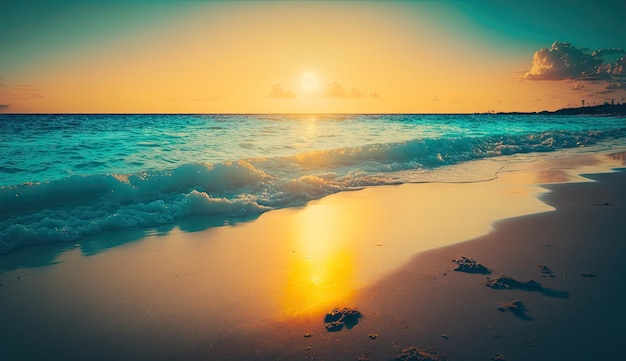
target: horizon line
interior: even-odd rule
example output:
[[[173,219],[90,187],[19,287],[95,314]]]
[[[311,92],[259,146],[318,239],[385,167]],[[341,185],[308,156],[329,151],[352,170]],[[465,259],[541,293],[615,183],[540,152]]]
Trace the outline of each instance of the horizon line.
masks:
[[[322,112],[318,113],[304,112],[287,112],[283,113],[279,112],[258,113],[240,112],[232,112],[222,113],[216,112],[198,113],[192,112],[188,113],[162,112],[148,112],[144,113],[138,112],[122,112],[118,113],[112,112],[58,112],[24,113],[0,112],[0,115],[249,115],[253,116],[266,115],[336,115],[470,115],[525,114],[531,114],[554,113],[564,110],[581,109],[590,109],[604,107],[618,107],[626,105],[626,103],[618,103],[612,104],[607,102],[603,104],[574,107],[565,107],[554,110],[526,111],[499,111],[489,110],[482,112],[437,113],[397,112],[330,112],[326,113]]]
[[[308,112],[298,113],[293,112],[277,113],[245,113],[229,112],[221,113],[217,112],[213,113],[197,113],[193,112],[187,113],[179,113],[173,112],[169,113],[165,112],[158,112],[152,113],[148,112],[144,113],[138,112],[122,112],[118,113],[114,112],[60,112],[56,113],[52,112],[30,113],[24,113],[0,112],[0,115],[467,115],[490,114],[525,113],[526,114],[535,114],[543,112],[551,112],[547,110],[540,111],[518,111],[496,112],[491,111],[479,112],[440,113],[396,112],[344,112],[312,113]]]

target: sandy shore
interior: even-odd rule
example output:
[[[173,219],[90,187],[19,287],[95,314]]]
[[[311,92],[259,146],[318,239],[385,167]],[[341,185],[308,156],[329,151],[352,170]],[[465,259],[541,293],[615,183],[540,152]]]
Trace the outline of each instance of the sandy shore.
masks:
[[[0,360],[170,360],[389,360],[409,346],[430,349],[451,360],[491,360],[499,354],[506,360],[619,360],[626,316],[622,303],[626,293],[623,288],[626,222],[626,172],[592,175],[593,182],[537,185],[579,179],[572,174],[599,166],[592,155],[571,160],[560,168],[519,167],[490,182],[463,184],[409,184],[336,194],[302,207],[269,212],[254,220],[208,228],[195,221],[138,234],[109,234],[74,245],[28,249],[0,257],[0,320]],[[354,327],[328,333],[324,326],[324,314],[336,307],[357,307],[362,315]],[[491,270],[490,274],[456,272],[453,260],[464,256],[476,260]],[[492,289],[483,284],[505,274],[518,282],[509,289]],[[623,165],[623,154],[608,158]],[[515,299],[521,301],[519,308],[508,308]]]
[[[357,305],[364,316],[353,329],[327,333],[321,323],[323,315],[280,324],[276,329],[226,340],[207,355],[236,354],[243,359],[261,356],[244,351],[251,340],[266,346],[262,354],[266,359],[365,360],[387,360],[397,356],[402,350],[412,346],[435,350],[439,356],[454,360],[614,360],[621,359],[626,317],[622,302],[626,294],[623,284],[626,274],[624,266],[626,223],[626,172],[590,176],[596,183],[561,184],[547,187],[554,191],[543,196],[543,200],[556,208],[555,212],[532,215],[498,222],[493,232],[469,241],[420,253],[399,270],[359,293],[347,306]],[[496,279],[505,275],[522,282],[533,279],[543,288],[492,289],[483,285],[489,278]],[[456,265],[450,261],[463,256],[472,257],[493,271],[488,275],[453,272]],[[520,300],[525,307],[519,312],[513,312],[508,307],[513,300]],[[302,337],[309,329],[314,333],[310,338]]]

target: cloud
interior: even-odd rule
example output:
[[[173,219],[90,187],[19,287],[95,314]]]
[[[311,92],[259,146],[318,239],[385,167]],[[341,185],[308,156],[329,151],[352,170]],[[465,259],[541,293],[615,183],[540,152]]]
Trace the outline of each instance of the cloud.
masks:
[[[616,75],[626,75],[626,56],[622,56],[621,58],[617,59],[617,61],[613,64],[612,65],[611,74]]]
[[[0,104],[0,110],[4,109],[9,108],[9,105],[7,104]]]
[[[333,98],[343,98],[347,97],[347,95],[342,85],[341,85],[335,81],[332,82],[325,87],[325,96]]]
[[[22,100],[37,99],[42,99],[46,98],[42,94],[41,89],[37,88],[30,84],[16,84],[18,85],[13,85],[10,91],[12,97],[17,98]]]
[[[336,81],[327,84],[321,91],[311,94],[311,96],[316,97],[340,99],[348,99],[373,98],[379,98],[380,96],[378,92],[374,91],[368,93],[353,87],[348,90],[342,85]],[[284,88],[279,82],[272,85],[269,96],[273,98],[279,98],[288,99],[297,97],[296,93],[290,89]]]
[[[598,66],[604,62],[601,59],[586,52],[586,49],[579,49],[569,43],[556,41],[552,45],[550,49],[543,48],[535,52],[533,57],[531,70],[524,75],[524,78],[532,80],[554,80],[577,79],[596,74]]]
[[[617,59],[613,62],[603,64],[603,65],[598,68],[598,73],[604,74],[608,77],[616,77],[614,76],[620,77],[626,75],[626,57],[622,57]]]
[[[281,84],[276,83],[272,85],[269,96],[273,98],[295,98],[295,94],[292,90],[283,88]]]
[[[364,93],[360,90],[356,88],[351,88],[350,91],[346,91],[342,85],[335,81],[326,85],[323,96],[331,98],[339,98],[337,99],[346,98],[351,98],[355,99],[360,98],[365,98],[367,93]],[[370,92],[369,95],[372,98],[378,98],[379,94],[376,92]]]
[[[624,57],[619,58],[614,62],[606,62],[601,58],[607,55],[626,54],[625,50],[619,48],[601,49],[590,52],[589,49],[580,49],[569,43],[556,41],[550,48],[543,48],[535,52],[533,56],[531,69],[523,75],[525,79],[534,80],[562,80],[569,79],[592,80],[605,80],[609,79],[614,75],[620,75],[625,74],[626,62]]]
[[[577,81],[572,84],[570,88],[572,90],[582,90],[584,88],[584,84],[580,81]]]
[[[615,48],[603,49],[602,48],[593,52],[591,55],[598,57],[601,57],[607,55],[617,55],[626,53],[624,49],[619,48]]]

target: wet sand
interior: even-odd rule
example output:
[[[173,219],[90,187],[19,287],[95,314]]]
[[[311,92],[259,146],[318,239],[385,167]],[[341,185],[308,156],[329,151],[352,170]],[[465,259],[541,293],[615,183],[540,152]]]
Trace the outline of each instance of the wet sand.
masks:
[[[584,156],[565,166],[538,171],[536,167],[515,169],[490,182],[464,184],[409,184],[340,193],[301,207],[269,212],[253,220],[205,229],[193,221],[136,235],[108,234],[73,245],[27,249],[0,257],[0,318],[4,321],[0,332],[1,360],[162,360],[175,359],[198,360],[389,360],[405,347],[431,348],[451,360],[490,360],[501,354],[505,360],[618,360],[626,313],[621,304],[626,293],[623,289],[626,221],[626,172],[592,175],[593,182],[543,185],[536,184],[582,179],[571,174],[598,165]],[[362,315],[354,327],[331,333],[324,328],[324,314],[336,307],[358,307]],[[541,287],[492,289],[483,284],[503,274],[521,282],[533,278]],[[490,268],[491,274],[456,272],[452,260],[466,256]],[[523,302],[523,310],[507,308],[515,299]],[[614,155],[613,160],[623,164],[623,156]]]
[[[563,184],[547,186],[552,192],[542,196],[543,200],[556,208],[555,212],[531,215],[497,222],[493,232],[469,241],[420,253],[400,269],[359,293],[349,305],[357,305],[364,316],[353,329],[328,334],[321,323],[323,315],[300,319],[300,323],[286,322],[265,333],[254,333],[241,337],[226,339],[205,356],[235,354],[242,358],[331,360],[389,360],[398,355],[401,350],[411,346],[423,349],[432,349],[451,360],[616,360],[621,358],[626,316],[624,309],[626,266],[623,259],[626,254],[626,172],[590,176],[596,183]],[[523,282],[532,279],[539,283],[542,289],[493,289],[483,285],[488,278],[495,279],[504,275]],[[462,256],[472,257],[492,270],[490,275],[455,272],[452,260]],[[265,346],[261,354],[243,351],[251,339]],[[506,306],[517,299],[524,304],[524,312],[513,312]],[[306,331],[314,333],[310,338],[303,337]]]

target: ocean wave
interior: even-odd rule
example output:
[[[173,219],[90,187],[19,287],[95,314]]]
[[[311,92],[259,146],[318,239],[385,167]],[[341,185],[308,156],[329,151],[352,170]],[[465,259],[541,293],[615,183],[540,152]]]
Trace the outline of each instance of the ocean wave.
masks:
[[[259,214],[268,210],[297,205],[340,191],[362,187],[403,182],[393,172],[422,171],[473,160],[520,153],[543,152],[595,144],[599,141],[626,137],[626,128],[603,131],[554,131],[512,136],[463,137],[413,140],[393,143],[371,144],[360,147],[313,151],[286,157],[258,158],[209,164],[205,163],[187,164],[170,169],[157,171],[144,171],[132,174],[110,174],[76,175],[53,181],[0,187],[0,254],[26,245],[77,241],[88,235],[115,229],[152,227],[176,222],[194,216],[214,216],[235,217]]]

